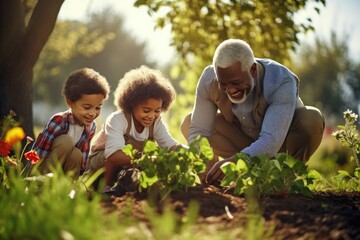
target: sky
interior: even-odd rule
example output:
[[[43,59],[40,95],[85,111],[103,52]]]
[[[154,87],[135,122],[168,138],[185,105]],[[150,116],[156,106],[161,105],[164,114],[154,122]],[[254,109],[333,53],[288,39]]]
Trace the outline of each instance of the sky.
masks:
[[[175,53],[175,49],[169,45],[171,37],[170,32],[170,28],[160,29],[154,30],[155,23],[155,19],[148,15],[145,7],[137,8],[133,6],[134,1],[130,0],[66,0],[63,5],[59,13],[59,19],[85,19],[89,13],[99,11],[103,8],[110,6],[115,10],[124,16],[124,28],[128,30],[140,42],[145,42],[146,46],[146,52],[150,60],[156,61],[160,65],[164,65],[174,57]],[[318,14],[312,9],[313,5],[296,15],[295,21],[304,21],[304,18],[311,16],[316,32],[300,36],[300,38],[303,42],[311,44],[314,40],[315,36],[319,36],[325,40],[329,40],[331,32],[335,31],[340,40],[347,35],[349,35],[348,41],[351,57],[356,60],[360,60],[360,24],[360,0],[328,0],[325,7],[319,4],[314,4],[320,6],[320,14]],[[161,54],[150,54],[156,51],[162,51],[161,58],[157,57]],[[157,56],[156,60],[150,57],[150,56]]]

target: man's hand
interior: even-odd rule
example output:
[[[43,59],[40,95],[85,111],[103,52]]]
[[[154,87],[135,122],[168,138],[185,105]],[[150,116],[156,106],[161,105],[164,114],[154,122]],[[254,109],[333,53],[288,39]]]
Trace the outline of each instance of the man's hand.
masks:
[[[222,165],[228,162],[234,162],[234,157],[230,157],[220,161],[216,162],[208,172],[206,178],[206,182],[210,184],[218,183],[222,182],[221,181],[224,177],[224,175],[221,169],[220,169]]]

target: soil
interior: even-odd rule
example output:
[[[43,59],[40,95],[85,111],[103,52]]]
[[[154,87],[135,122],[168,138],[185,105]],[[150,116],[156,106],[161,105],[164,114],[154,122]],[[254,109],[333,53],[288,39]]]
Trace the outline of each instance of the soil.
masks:
[[[269,229],[270,234],[270,239],[284,239],[289,240],[294,239],[299,240],[303,239],[330,240],[334,239],[349,240],[360,239],[360,192],[316,192],[312,198],[299,195],[280,195],[263,197],[258,200],[265,229]],[[225,192],[222,188],[210,185],[211,186],[193,188],[189,189],[185,192],[172,192],[165,201],[179,216],[186,215],[188,211],[190,202],[195,201],[199,203],[199,210],[196,222],[196,227],[213,226],[216,230],[221,232],[239,229],[239,225],[245,228],[249,214],[249,206],[244,196],[235,195],[230,192]],[[131,201],[131,213],[133,217],[148,224],[148,220],[144,211],[144,205],[150,202],[148,197],[142,193],[127,193],[120,197],[112,197],[104,206],[112,211],[118,211],[120,216],[130,213],[124,211]],[[154,207],[159,212],[163,211],[162,207],[158,204]]]

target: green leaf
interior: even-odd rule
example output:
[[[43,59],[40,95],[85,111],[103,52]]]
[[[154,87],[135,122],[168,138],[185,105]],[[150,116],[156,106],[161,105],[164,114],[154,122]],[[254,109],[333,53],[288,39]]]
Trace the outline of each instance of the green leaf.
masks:
[[[201,138],[200,143],[200,152],[207,158],[205,159],[212,160],[213,158],[213,151],[211,147],[207,138]]]
[[[130,144],[128,144],[122,149],[122,153],[123,152],[127,155],[131,157],[135,156],[134,155],[134,149],[132,145]]]
[[[309,170],[309,171],[307,175],[309,178],[316,179],[321,179],[321,174],[317,171],[313,169]]]
[[[285,161],[287,165],[291,168],[295,167],[294,166],[298,161],[298,160],[294,158],[289,155],[286,159]]]
[[[233,162],[227,162],[223,164],[222,164],[220,168],[221,169],[223,173],[227,174],[231,173],[230,174],[236,171],[237,167],[236,166]]]
[[[347,171],[343,170],[339,170],[338,173],[341,175],[348,177],[350,177],[350,175]]]
[[[282,169],[282,168],[278,160],[276,159],[274,159],[273,162],[277,169],[281,171]]]
[[[148,140],[145,144],[144,149],[143,148],[144,153],[155,152],[158,148],[157,144],[153,141]]]
[[[236,164],[236,170],[239,171],[248,171],[248,168],[246,163],[243,159],[239,159]]]

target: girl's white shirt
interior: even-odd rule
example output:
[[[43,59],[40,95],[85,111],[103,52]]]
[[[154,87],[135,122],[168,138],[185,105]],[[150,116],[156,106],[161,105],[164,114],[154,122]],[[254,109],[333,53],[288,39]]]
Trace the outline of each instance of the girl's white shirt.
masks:
[[[114,112],[107,117],[105,125],[105,149],[104,154],[106,159],[115,152],[122,149],[126,145],[125,142],[124,135],[128,127],[128,123],[126,119],[125,114],[121,110],[117,110],[119,111]],[[161,117],[155,120],[153,134],[154,139],[160,148],[161,147],[168,148],[178,144],[178,142],[172,137],[167,128]],[[131,117],[131,128],[128,134],[137,140],[142,141],[149,139],[149,127],[145,127],[141,133],[138,133],[135,128],[133,117]]]

